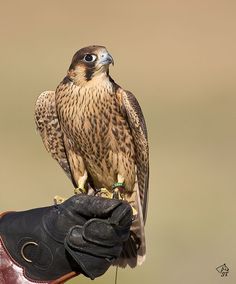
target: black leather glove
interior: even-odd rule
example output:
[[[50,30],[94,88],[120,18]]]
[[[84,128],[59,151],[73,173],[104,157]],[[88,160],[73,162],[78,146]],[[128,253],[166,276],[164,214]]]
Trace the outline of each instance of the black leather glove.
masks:
[[[34,280],[38,280],[49,281],[57,279],[73,271],[77,273],[81,273],[93,279],[105,273],[114,260],[119,257],[122,249],[123,242],[127,240],[129,236],[129,232],[132,221],[132,210],[129,204],[115,199],[108,199],[85,195],[77,195],[70,198],[60,205],[34,209],[28,211],[7,213],[0,220],[0,232],[4,245],[11,256],[19,265],[25,269],[26,276]]]

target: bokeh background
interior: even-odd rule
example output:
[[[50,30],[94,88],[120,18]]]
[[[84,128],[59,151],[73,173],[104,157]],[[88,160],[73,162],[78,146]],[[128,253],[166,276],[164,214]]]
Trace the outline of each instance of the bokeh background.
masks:
[[[0,95],[0,178],[1,182],[0,197],[0,210],[22,210],[51,204],[54,195],[58,194],[67,197],[72,194],[72,186],[62,171],[46,152],[35,130],[34,119],[34,102],[42,90],[54,90],[66,72],[73,54],[79,48],[92,44],[105,45],[115,59],[115,66],[111,68],[111,74],[118,83],[136,95],[143,109],[149,129],[151,170],[149,209],[146,228],[147,240],[147,259],[144,265],[134,270],[128,269],[119,271],[118,283],[205,284],[236,283],[236,149],[236,75],[235,69],[236,31],[236,2],[232,0],[204,0],[109,1],[55,1],[35,0],[2,1],[0,11],[0,80],[1,84]],[[111,268],[104,276],[94,281],[93,283],[114,283],[115,269]],[[230,270],[228,276],[223,278],[216,270],[216,266],[226,263]],[[92,281],[82,276],[68,283],[90,283]]]

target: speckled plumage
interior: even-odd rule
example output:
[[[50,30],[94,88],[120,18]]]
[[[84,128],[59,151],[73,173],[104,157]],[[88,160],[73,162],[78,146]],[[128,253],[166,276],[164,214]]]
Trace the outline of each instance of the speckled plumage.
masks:
[[[104,59],[108,53],[104,47],[92,46],[80,50],[74,56],[67,75],[54,92],[45,92],[40,95],[37,101],[35,115],[36,123],[46,148],[59,163],[76,187],[80,178],[87,172],[89,183],[95,188],[105,188],[112,192],[112,185],[117,182],[117,174],[121,175],[124,179],[125,187],[124,199],[131,203],[138,212],[138,218],[133,222],[131,238],[124,247],[124,251],[119,262],[122,267],[128,264],[132,267],[144,260],[145,252],[144,224],[146,219],[149,170],[148,159],[148,151],[147,130],[140,106],[133,94],[124,90],[113,81],[108,73],[108,67],[111,62],[105,63]],[[96,62],[85,62],[85,54],[95,54]]]

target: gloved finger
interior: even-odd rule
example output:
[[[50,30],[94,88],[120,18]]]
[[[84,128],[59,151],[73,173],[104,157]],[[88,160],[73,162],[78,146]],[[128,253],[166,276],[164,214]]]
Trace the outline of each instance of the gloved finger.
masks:
[[[112,261],[112,259],[95,255],[82,250],[79,250],[71,244],[69,238],[66,238],[64,244],[66,251],[74,260],[79,266],[82,270],[84,274],[91,278],[92,280],[104,274],[110,266]],[[78,234],[78,237],[82,235]]]
[[[122,243],[115,235],[115,233],[111,232],[113,228],[105,228],[111,226],[108,224],[100,224],[104,221],[100,222],[96,225],[96,221],[90,223],[93,223],[93,227],[97,227],[98,231],[97,231],[99,236],[96,236],[90,233],[90,228],[88,228],[88,232],[84,233],[84,228],[80,226],[74,226],[68,233],[66,237],[65,242],[71,249],[96,256],[111,259],[117,258],[120,254],[122,249]],[[101,237],[102,232],[100,231],[101,227],[106,230]],[[116,240],[117,241],[113,241],[110,237],[115,236]],[[102,238],[104,241],[102,244]]]

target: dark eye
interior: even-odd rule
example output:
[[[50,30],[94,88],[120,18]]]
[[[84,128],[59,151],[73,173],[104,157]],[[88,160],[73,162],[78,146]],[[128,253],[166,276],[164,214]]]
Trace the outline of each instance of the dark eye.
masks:
[[[84,56],[84,60],[87,62],[94,62],[96,60],[96,56],[92,54],[87,54]]]

